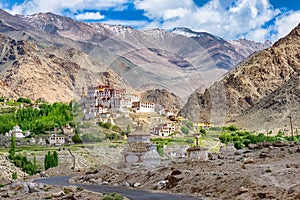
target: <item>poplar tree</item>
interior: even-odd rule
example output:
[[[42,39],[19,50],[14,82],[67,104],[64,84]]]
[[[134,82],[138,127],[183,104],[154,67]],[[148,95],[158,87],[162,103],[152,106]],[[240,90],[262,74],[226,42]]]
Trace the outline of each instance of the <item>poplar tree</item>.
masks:
[[[9,157],[10,159],[14,159],[16,150],[16,139],[13,133],[11,135],[11,147],[9,151]]]

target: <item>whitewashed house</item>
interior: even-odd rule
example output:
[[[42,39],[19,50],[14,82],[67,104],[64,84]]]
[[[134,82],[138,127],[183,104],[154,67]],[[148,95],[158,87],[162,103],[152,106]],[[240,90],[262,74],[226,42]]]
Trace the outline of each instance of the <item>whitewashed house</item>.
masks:
[[[48,138],[49,144],[54,145],[59,145],[57,146],[65,144],[65,138],[64,136],[60,136],[56,134],[50,134],[52,135]]]
[[[133,102],[133,108],[135,112],[140,113],[148,113],[155,112],[155,104],[151,102],[143,102],[139,101],[141,102]]]
[[[160,124],[156,127],[153,129],[153,133],[161,137],[165,136],[166,137],[170,136],[171,134],[175,133],[175,125],[170,123],[166,123],[164,124]]]

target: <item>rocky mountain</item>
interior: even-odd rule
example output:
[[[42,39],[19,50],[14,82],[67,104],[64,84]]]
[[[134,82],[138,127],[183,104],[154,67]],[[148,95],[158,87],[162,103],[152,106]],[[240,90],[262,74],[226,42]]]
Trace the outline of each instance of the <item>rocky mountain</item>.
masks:
[[[145,92],[141,94],[141,99],[144,101],[152,102],[163,107],[164,109],[169,110],[176,114],[177,113],[180,111],[181,105],[180,98],[178,97],[173,93],[171,93],[165,89],[156,89],[154,90],[148,90]]]
[[[182,114],[186,117],[195,121],[210,121],[214,123],[234,122],[239,124],[238,119],[240,119],[243,125],[247,124],[250,119],[249,126],[251,123],[253,130],[260,124],[264,127],[263,116],[269,115],[267,120],[272,121],[273,126],[279,126],[283,123],[278,123],[284,117],[284,113],[292,110],[293,105],[299,104],[299,98],[295,97],[298,85],[297,77],[299,77],[300,67],[300,23],[290,34],[276,42],[272,47],[260,52],[249,58],[239,66],[231,71],[221,80],[215,83],[203,93],[196,92],[190,96],[187,103],[182,110]],[[295,103],[287,104],[283,94],[289,95],[290,91],[295,91],[294,98]],[[281,118],[273,119],[272,117],[276,112]],[[269,106],[270,102],[274,102],[274,106]],[[248,118],[246,116],[253,116]]]
[[[269,95],[259,101],[259,102],[232,121],[234,123],[241,127],[250,128],[254,127],[257,129],[265,129],[276,130],[276,133],[279,127],[285,130],[290,131],[290,117],[292,117],[292,124],[295,128],[299,128],[300,124],[300,102],[300,75],[293,77],[286,82],[279,88],[273,92]]]
[[[209,86],[237,63],[241,61],[247,56],[266,47],[261,44],[257,44],[257,49],[253,49],[246,51],[243,49],[239,50],[242,44],[234,47],[227,42],[217,37],[207,34],[212,38],[203,37],[203,40],[198,36],[198,42],[188,37],[176,34],[160,29],[147,30],[143,31],[121,26],[110,26],[105,24],[76,22],[72,19],[50,13],[41,13],[28,16],[16,15],[17,20],[47,34],[60,39],[52,45],[64,46],[60,42],[62,37],[68,40],[66,46],[77,47],[97,60],[105,65],[110,67],[115,71],[132,87],[137,90],[152,89],[158,88],[163,89],[169,89],[178,96],[184,99],[201,85],[203,90]],[[239,51],[244,52],[242,56],[237,54]],[[230,61],[232,56],[235,61]]]
[[[79,97],[82,87],[85,87],[87,82],[92,84],[96,84],[108,80],[112,83],[123,84],[117,74],[110,69],[106,69],[99,63],[83,52],[73,49],[68,49],[64,50],[51,47],[45,48],[40,48],[33,42],[22,40],[17,41],[4,35],[0,34],[0,83],[1,85],[0,92],[2,96],[18,98],[16,97],[27,97],[34,100],[43,99],[52,102],[60,101],[65,102]]]
[[[207,51],[210,56],[214,61],[219,68],[223,68],[228,70],[234,68],[238,63],[242,61],[246,58],[253,53],[271,46],[270,42],[266,41],[264,44],[244,39],[234,40],[227,41],[221,38],[205,32],[196,32],[189,29],[181,27],[177,27],[170,31],[172,33],[183,35],[191,38],[197,41],[203,48],[207,50]]]

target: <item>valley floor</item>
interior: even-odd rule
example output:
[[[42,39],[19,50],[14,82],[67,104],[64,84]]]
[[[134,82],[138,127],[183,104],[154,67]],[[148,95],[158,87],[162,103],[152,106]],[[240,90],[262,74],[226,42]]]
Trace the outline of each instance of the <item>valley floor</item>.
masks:
[[[153,169],[148,169],[138,166],[134,166],[130,169],[120,169],[106,165],[99,166],[88,169],[83,167],[75,173],[71,170],[67,170],[66,165],[60,165],[45,172],[48,176],[67,175],[74,175],[70,183],[105,185],[109,185],[127,188],[142,189],[160,191],[174,193],[183,193],[192,195],[200,199],[214,200],[235,199],[245,200],[266,199],[291,200],[300,199],[300,176],[299,172],[300,164],[300,143],[286,143],[278,142],[273,144],[265,143],[259,145],[251,146],[253,149],[231,150],[226,148],[218,153],[211,154],[210,160],[202,162],[187,162],[185,158],[171,159],[164,159],[160,167]],[[0,199],[39,199],[43,198],[60,199],[85,199],[102,199],[103,195],[94,193],[71,186],[58,186],[32,185],[32,180],[40,177],[36,175],[27,180],[22,180],[11,182],[9,181],[1,183],[0,192]],[[58,192],[64,192],[60,196]]]
[[[202,199],[238,199],[242,200],[265,199],[280,199],[291,200],[300,199],[300,176],[299,172],[300,164],[300,144],[288,143],[277,143],[276,147],[267,143],[255,149],[249,149],[226,151],[216,154],[212,154],[211,160],[204,162],[187,162],[184,160],[176,160],[165,162],[163,166],[152,170],[139,168],[128,170],[121,170],[104,166],[93,172],[72,178],[72,181],[83,183],[102,184],[107,184],[117,186],[139,188],[157,190],[161,190],[173,193],[184,193],[191,194]]]

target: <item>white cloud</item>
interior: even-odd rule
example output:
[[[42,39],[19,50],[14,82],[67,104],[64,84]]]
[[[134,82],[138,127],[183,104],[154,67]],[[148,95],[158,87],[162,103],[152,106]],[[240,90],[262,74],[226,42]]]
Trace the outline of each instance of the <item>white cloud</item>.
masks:
[[[253,30],[249,32],[246,34],[246,38],[254,41],[258,41],[263,42],[267,40],[267,39],[271,39],[269,37],[269,29],[258,28],[258,29]]]
[[[74,13],[79,10],[103,10],[111,8],[114,8],[121,9],[123,4],[128,3],[128,0],[74,0],[70,1],[62,0],[51,0],[47,1],[43,0],[27,0],[20,4],[17,4],[13,5],[11,9],[6,11],[8,11],[12,14],[22,14],[27,15],[42,12],[52,12],[56,14],[62,14],[65,9],[67,9]]]
[[[284,14],[276,18],[275,25],[272,27],[273,31],[274,31],[278,33],[274,35],[272,39],[275,41],[285,36],[294,28],[300,23],[300,11],[291,11],[289,12]]]
[[[195,7],[195,5],[192,0],[175,0],[177,1],[171,0],[134,0],[135,7],[138,9],[144,10],[145,11],[145,15],[150,18],[155,20],[158,19],[163,19],[163,15],[167,16],[168,17],[166,13],[171,13],[175,10],[179,8],[181,9],[181,11],[185,12]]]
[[[105,18],[105,16],[100,14],[100,12],[87,12],[85,13],[79,14],[74,17],[78,20],[100,20]]]
[[[299,11],[291,11],[287,13],[272,7],[269,0],[211,0],[200,8],[191,0],[100,0],[74,0],[70,1],[62,0],[53,0],[49,1],[41,0],[25,0],[24,3],[16,4],[8,11],[13,14],[31,14],[41,12],[51,12],[62,15],[66,9],[71,12],[67,15],[73,17],[79,20],[92,19],[103,19],[102,13],[94,12],[83,13],[84,10],[101,10],[112,9],[120,11],[126,10],[128,3],[133,3],[136,9],[143,10],[145,16],[151,20],[150,22],[134,20],[124,21],[126,20],[118,20],[106,21],[106,23],[119,24],[143,28],[160,28],[171,29],[177,26],[190,28],[196,31],[205,31],[227,39],[237,39],[243,37],[257,41],[263,41],[267,39],[274,41],[285,35],[294,27],[299,23],[300,16]],[[264,27],[271,19],[275,24]]]
[[[163,21],[160,26],[166,29],[170,29],[176,26],[184,26],[197,31],[205,31],[229,39],[234,39],[243,36],[251,37],[250,39],[255,39],[263,40],[266,36],[266,31],[261,28],[264,24],[272,19],[281,12],[273,8],[267,0],[240,0],[234,1],[230,0],[225,2],[221,0],[212,0],[200,8],[196,6],[192,0],[183,1],[183,0],[176,1],[170,0],[166,0],[162,3],[158,0],[136,0],[135,4],[138,9],[145,9],[145,15],[155,21]]]
[[[188,16],[188,10],[187,10],[183,8],[178,8],[176,9],[170,9],[165,11],[163,15],[163,19],[166,20],[177,18],[184,18],[187,14]]]

